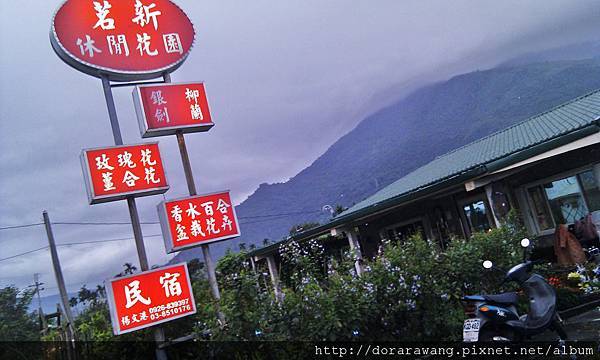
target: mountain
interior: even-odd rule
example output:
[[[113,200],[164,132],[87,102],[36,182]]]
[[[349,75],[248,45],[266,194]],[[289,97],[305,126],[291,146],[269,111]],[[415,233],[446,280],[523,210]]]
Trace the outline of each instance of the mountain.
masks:
[[[219,257],[228,246],[235,250],[241,242],[261,247],[264,237],[276,242],[287,234],[292,225],[312,221],[327,222],[329,215],[321,211],[323,205],[340,205],[349,206],[373,194],[378,190],[442,154],[600,87],[600,60],[595,58],[584,60],[563,60],[528,63],[526,59],[541,60],[543,56],[529,55],[489,70],[472,72],[456,76],[446,81],[427,86],[363,119],[354,129],[334,143],[327,151],[309,166],[285,183],[263,184],[237,208],[238,216],[244,218],[241,224],[242,238],[215,245],[213,252],[215,258]],[[200,248],[179,253],[173,261],[179,261],[201,256]],[[557,51],[548,53],[556,57]],[[305,143],[310,147],[310,138]]]

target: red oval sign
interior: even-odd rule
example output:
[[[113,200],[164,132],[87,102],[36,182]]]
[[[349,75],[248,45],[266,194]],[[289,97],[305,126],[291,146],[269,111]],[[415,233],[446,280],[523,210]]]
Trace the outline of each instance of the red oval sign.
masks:
[[[179,67],[188,55],[192,47],[195,34],[193,26],[186,14],[175,4],[167,0],[67,0],[62,4],[53,17],[50,35],[52,47],[60,58],[68,64],[85,73],[98,77],[106,75],[113,81],[143,80],[158,77]]]

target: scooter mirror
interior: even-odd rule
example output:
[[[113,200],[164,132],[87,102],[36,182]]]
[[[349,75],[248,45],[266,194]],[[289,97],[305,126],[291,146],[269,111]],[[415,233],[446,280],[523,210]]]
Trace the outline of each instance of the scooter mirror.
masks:
[[[527,238],[525,238],[521,240],[521,245],[524,249],[525,248],[529,247],[530,243],[530,240]]]
[[[489,260],[485,260],[483,263],[483,267],[486,269],[491,269],[493,265],[493,263]]]

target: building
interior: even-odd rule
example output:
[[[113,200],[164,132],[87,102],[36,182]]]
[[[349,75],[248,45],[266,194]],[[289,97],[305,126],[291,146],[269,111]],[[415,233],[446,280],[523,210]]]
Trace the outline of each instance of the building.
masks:
[[[330,247],[350,246],[364,256],[373,256],[382,239],[396,239],[401,241],[416,232],[444,247],[452,236],[469,237],[472,233],[500,226],[510,210],[517,209],[528,231],[533,234],[538,248],[552,249],[555,227],[559,224],[571,224],[591,213],[594,219],[600,219],[600,90],[580,97],[438,157],[343,212],[328,223],[295,235],[281,242],[253,251],[250,255],[254,261],[267,261],[275,285],[277,281],[278,248],[281,244],[293,240],[301,242],[320,237]],[[356,262],[357,271],[361,271],[360,261]]]

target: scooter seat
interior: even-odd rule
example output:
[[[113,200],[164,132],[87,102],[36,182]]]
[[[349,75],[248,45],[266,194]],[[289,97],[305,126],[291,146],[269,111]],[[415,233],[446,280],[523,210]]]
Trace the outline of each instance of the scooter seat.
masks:
[[[504,293],[489,295],[483,295],[486,300],[492,302],[502,304],[512,304],[516,305],[518,302],[518,296],[516,292],[508,292]]]
[[[518,297],[517,293],[513,292],[508,292],[504,293],[489,295],[475,295],[465,296],[462,298],[466,301],[488,301],[493,303],[502,304],[512,304],[516,305],[518,302]]]

